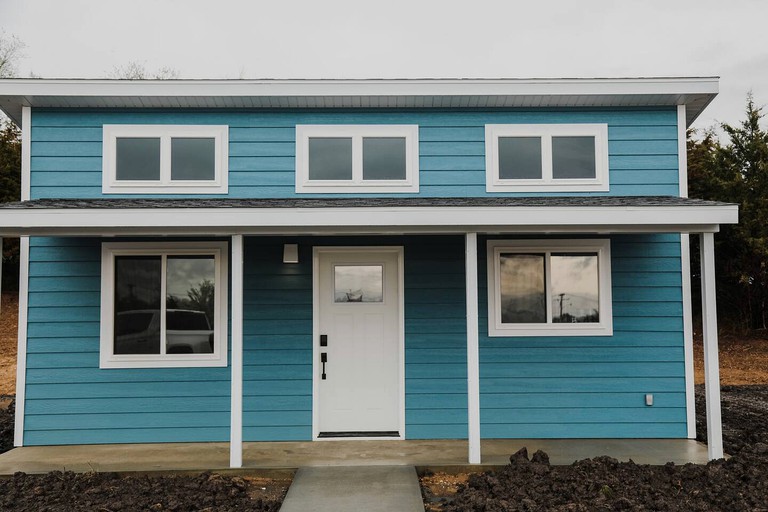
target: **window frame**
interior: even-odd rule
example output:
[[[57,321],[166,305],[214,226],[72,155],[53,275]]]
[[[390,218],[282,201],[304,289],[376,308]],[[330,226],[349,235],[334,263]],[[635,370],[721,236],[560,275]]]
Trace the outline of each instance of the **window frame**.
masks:
[[[610,239],[553,239],[551,240],[488,240],[487,245],[488,337],[549,336],[611,336],[613,331]],[[500,253],[542,253],[549,254],[554,253],[573,253],[596,252],[598,256],[598,274],[600,323],[551,323],[551,285],[549,277],[545,277],[545,301],[547,309],[547,323],[522,323],[514,324],[501,322],[501,309],[500,257]],[[545,275],[550,275],[549,258],[545,257]]]
[[[138,194],[142,193],[161,194],[224,194],[228,192],[228,135],[229,127],[225,125],[149,125],[127,124],[104,124],[103,130],[102,194]],[[116,173],[116,144],[118,138],[160,138],[160,180],[117,180]],[[171,138],[213,138],[215,150],[214,163],[214,180],[171,180]]]
[[[485,124],[486,159],[486,192],[586,192],[609,191],[608,124]],[[499,177],[499,137],[540,137],[542,146],[542,179],[503,179]],[[595,140],[595,178],[566,178],[554,179],[553,172],[552,137],[593,136]]]
[[[417,193],[419,189],[419,146],[418,125],[296,125],[296,158],[295,189],[296,193]],[[363,137],[405,138],[406,146],[406,178],[402,180],[363,180]],[[321,138],[352,138],[352,180],[309,180],[309,139],[314,137]]]
[[[184,367],[227,367],[228,341],[228,242],[219,241],[215,242],[110,242],[102,244],[101,257],[100,367],[101,368],[161,368]],[[115,260],[116,256],[178,256],[191,255],[214,256],[216,288],[215,295],[214,349],[212,354],[114,354],[114,322]],[[167,268],[164,264],[161,271],[161,283],[165,280]],[[161,302],[161,312],[165,311],[165,298]]]

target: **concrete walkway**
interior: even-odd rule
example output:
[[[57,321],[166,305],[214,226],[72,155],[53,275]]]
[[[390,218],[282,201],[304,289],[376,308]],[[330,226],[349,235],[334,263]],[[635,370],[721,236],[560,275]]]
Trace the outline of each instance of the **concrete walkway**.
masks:
[[[423,504],[417,475],[414,466],[335,466],[331,467],[302,467],[297,472],[279,512],[360,512],[424,512]]]

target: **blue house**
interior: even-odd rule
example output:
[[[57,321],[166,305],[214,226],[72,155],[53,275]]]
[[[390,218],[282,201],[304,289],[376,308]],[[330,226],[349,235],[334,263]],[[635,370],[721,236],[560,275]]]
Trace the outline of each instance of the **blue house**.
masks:
[[[711,458],[721,457],[713,237],[721,224],[737,222],[737,206],[687,198],[685,130],[717,94],[717,78],[657,79],[166,81],[0,79],[0,108],[23,128],[22,202],[0,207],[0,236],[22,236],[16,445],[176,442],[231,442],[231,466],[242,465],[242,442],[336,439],[469,439],[469,462],[479,464],[481,438],[695,438],[689,235],[701,236],[704,331]]]

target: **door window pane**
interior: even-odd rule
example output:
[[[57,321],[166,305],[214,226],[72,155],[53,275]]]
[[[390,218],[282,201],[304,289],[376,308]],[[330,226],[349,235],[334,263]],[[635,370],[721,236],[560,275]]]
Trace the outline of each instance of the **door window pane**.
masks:
[[[161,256],[117,256],[115,259],[114,354],[160,354],[161,265]]]
[[[567,254],[551,254],[552,310],[552,322],[557,323],[596,323],[600,322],[599,311],[599,294],[598,257],[597,253],[580,254],[571,253]]]
[[[498,140],[499,162],[499,179],[542,179],[542,162],[541,141],[541,137],[500,137]]]
[[[189,353],[212,353],[214,344],[213,333],[215,314],[215,260],[213,256],[168,256],[166,274],[166,354]]]
[[[547,322],[546,313],[545,282],[545,256],[541,254],[509,254],[501,253],[500,258],[500,293],[501,319],[502,323],[543,323]]]
[[[171,138],[171,177],[172,181],[183,180],[215,180],[215,138]]]
[[[406,180],[406,139],[402,137],[364,137],[363,142],[363,180]]]
[[[128,138],[118,137],[116,141],[116,177],[117,181],[130,180],[147,180],[160,181],[160,138],[151,137],[141,138]]]
[[[334,302],[338,303],[353,302],[383,302],[383,267],[379,265],[339,265],[334,267]]]
[[[595,136],[557,136],[552,138],[553,178],[558,179],[569,179],[596,178],[595,147]]]
[[[323,138],[313,137],[308,140],[309,146],[309,180],[352,180],[352,138]]]

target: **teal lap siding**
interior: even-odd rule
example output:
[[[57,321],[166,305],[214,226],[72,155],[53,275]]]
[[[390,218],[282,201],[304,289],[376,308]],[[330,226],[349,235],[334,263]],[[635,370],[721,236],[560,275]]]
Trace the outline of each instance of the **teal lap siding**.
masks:
[[[488,438],[681,438],[687,435],[680,253],[680,235],[611,235],[613,315],[614,336],[536,337],[487,337],[487,288],[484,239],[480,244],[480,371],[481,437]],[[645,406],[645,394],[654,394],[654,406]]]
[[[610,181],[610,191],[598,195],[678,195],[677,115],[675,108],[659,109],[591,110],[587,109],[455,111],[295,111],[291,112],[241,111],[63,111],[34,109],[32,119],[31,168],[31,198],[97,198],[102,196],[102,128],[104,124],[221,124],[229,126],[229,198],[295,198],[295,128],[297,124],[418,124],[419,131],[420,197],[474,197],[521,194],[490,194],[485,191],[485,124],[586,123],[604,123],[608,124]],[[318,197],[324,194],[300,194],[301,197]],[[394,194],[365,194],[389,197]]]
[[[225,441],[229,440],[230,388],[230,368],[99,369],[100,275],[101,241],[93,238],[34,238],[30,240],[29,315],[28,330],[24,445]]]

